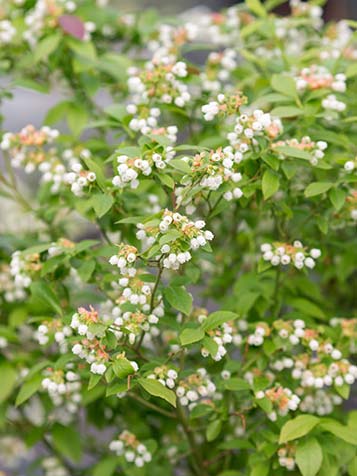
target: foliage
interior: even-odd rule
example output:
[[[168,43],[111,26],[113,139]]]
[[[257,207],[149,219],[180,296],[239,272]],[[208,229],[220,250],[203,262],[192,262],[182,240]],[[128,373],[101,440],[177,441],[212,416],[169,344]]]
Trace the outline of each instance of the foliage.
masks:
[[[46,476],[175,475],[218,476],[357,475],[357,415],[342,408],[357,377],[355,361],[357,330],[355,311],[357,194],[356,185],[357,50],[355,22],[322,23],[322,2],[290,0],[291,14],[282,18],[273,13],[280,0],[251,0],[218,13],[194,16],[188,21],[161,17],[151,9],[127,16],[97,0],[13,0],[0,7],[0,68],[8,80],[0,98],[9,100],[16,86],[46,94],[59,87],[67,98],[50,109],[41,128],[29,124],[20,131],[2,131],[1,147],[5,166],[0,176],[1,203],[15,202],[18,211],[3,215],[8,228],[1,238],[0,413],[0,459],[10,466],[31,447],[45,447],[28,472],[41,468]],[[110,97],[110,104],[103,106],[103,97]]]

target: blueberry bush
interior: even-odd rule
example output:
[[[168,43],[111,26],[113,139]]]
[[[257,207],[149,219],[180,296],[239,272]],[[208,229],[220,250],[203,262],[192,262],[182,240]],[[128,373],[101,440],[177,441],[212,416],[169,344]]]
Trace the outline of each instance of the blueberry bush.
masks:
[[[166,18],[150,8],[128,15],[103,0],[10,0],[0,4],[0,67],[3,77],[0,100],[9,102],[20,86],[46,95],[60,89],[64,98],[49,110],[42,125],[24,124],[22,130],[1,130],[0,197],[4,207],[3,222],[14,222],[0,237],[0,467],[17,470],[17,461],[33,455],[25,475],[66,476],[244,476],[357,476],[357,414],[346,401],[353,398],[353,384],[357,378],[356,247],[357,201],[357,23],[351,20],[323,23],[323,1],[290,0],[290,14],[281,18],[274,11],[284,0],[249,0],[221,12]],[[31,226],[20,232],[17,227],[27,220]],[[6,212],[5,203],[13,203],[12,212]]]

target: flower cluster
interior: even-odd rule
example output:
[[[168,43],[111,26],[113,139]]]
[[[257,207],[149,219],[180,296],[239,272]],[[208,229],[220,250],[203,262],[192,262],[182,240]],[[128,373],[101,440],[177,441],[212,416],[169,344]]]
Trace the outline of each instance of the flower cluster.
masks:
[[[229,80],[232,72],[237,66],[237,54],[235,50],[228,47],[221,52],[211,52],[208,56],[205,71],[199,75],[202,83],[202,90],[210,92],[219,92],[222,88],[222,83]]]
[[[280,466],[287,469],[288,471],[292,471],[295,469],[296,465],[295,459],[296,449],[296,445],[290,444],[280,448],[279,449],[277,453]]]
[[[328,111],[333,111],[342,112],[346,109],[346,105],[344,102],[340,101],[336,98],[336,96],[331,94],[322,100],[322,107]]]
[[[147,103],[152,100],[156,100],[160,103],[167,104],[174,104],[179,107],[183,107],[191,98],[187,85],[180,80],[188,75],[186,63],[180,61],[171,64],[161,63],[155,63],[150,62],[146,64],[146,69],[141,72],[135,68],[130,68],[129,72],[130,76],[128,83],[129,90],[132,95],[132,99],[135,104]]]
[[[16,34],[16,30],[12,24],[9,20],[1,20],[0,23],[0,44],[7,44],[11,43],[13,39]]]
[[[72,353],[79,356],[81,359],[85,359],[90,365],[90,371],[95,374],[102,375],[106,372],[107,368],[107,364],[109,360],[109,355],[106,351],[105,346],[101,344],[100,340],[93,338],[92,340],[84,339],[79,342],[75,343],[72,348]]]
[[[48,367],[44,372],[44,378],[42,381],[42,388],[47,391],[52,403],[56,406],[60,406],[65,405],[66,410],[73,414],[77,412],[79,404],[81,400],[81,393],[80,395],[81,385],[79,376],[71,370],[56,370]]]
[[[32,125],[27,125],[18,133],[11,133],[9,132],[4,134],[0,145],[1,149],[9,152],[12,164],[15,167],[23,166],[26,173],[31,173],[43,163],[47,158],[45,153],[43,147],[53,143],[59,136],[59,131],[45,126],[38,130]]]
[[[184,379],[179,381],[176,391],[177,396],[182,406],[188,406],[191,411],[200,401],[202,402],[209,401],[216,396],[216,385],[213,383],[205,369],[201,368],[195,373],[191,374]]]
[[[314,248],[308,251],[306,247],[304,247],[300,241],[296,240],[292,245],[284,243],[276,242],[271,244],[267,243],[261,245],[261,251],[263,254],[263,260],[269,262],[274,266],[278,266],[279,264],[286,265],[291,263],[298,269],[302,269],[304,266],[311,269],[315,267],[315,260],[321,256],[321,250]]]
[[[114,452],[118,456],[123,456],[125,460],[129,463],[134,463],[138,467],[143,467],[147,463],[151,461],[152,457],[150,452],[145,445],[138,440],[134,434],[126,430],[124,430],[118,437],[116,440],[111,441],[109,445],[109,449]]]
[[[246,101],[246,99],[241,92],[238,92],[234,94],[224,94],[222,93],[217,96],[217,101],[212,101],[207,104],[203,105],[201,109],[203,114],[206,121],[212,121],[216,116],[221,117],[238,114],[240,108]]]
[[[310,161],[312,165],[317,165],[319,161],[325,156],[324,152],[329,145],[324,141],[312,141],[309,136],[305,136],[299,142],[297,139],[283,140],[278,141],[272,144],[272,149],[274,150],[278,147],[284,147],[286,146],[295,148],[299,150],[306,151],[310,153],[311,157]],[[278,156],[283,159],[286,155],[278,150]]]
[[[269,140],[274,139],[282,132],[282,124],[279,118],[273,118],[269,113],[265,113],[261,110],[255,110],[252,115],[242,114],[236,119],[234,130],[226,135],[231,146],[242,154],[254,150],[254,148],[259,146],[258,142],[256,138],[263,136]]]
[[[96,176],[95,172],[86,170],[83,167],[81,163],[77,162],[71,166],[71,171],[65,174],[64,179],[65,183],[71,185],[71,190],[73,194],[79,197],[83,196],[87,188],[89,189],[93,185],[96,180]]]
[[[26,289],[31,285],[32,281],[32,277],[38,273],[41,269],[42,265],[40,261],[40,255],[37,253],[24,253],[19,251],[15,251],[12,255],[10,266],[10,273],[14,280],[14,286],[15,288],[13,292],[15,297],[21,296],[22,297]]]
[[[226,190],[227,186],[225,187],[224,198],[228,201],[241,198],[243,194],[242,190],[235,185],[243,179],[238,166],[242,159],[242,154],[237,151],[235,152],[231,146],[229,146],[208,152],[202,152],[196,155],[192,158],[187,158],[187,162],[191,168],[191,175],[184,180],[185,187],[178,188],[176,192],[178,204],[187,204],[190,200],[191,191],[195,184],[198,184],[201,188],[213,191],[217,190],[224,185],[229,185],[230,190]],[[189,198],[186,198],[187,193]]]
[[[160,170],[164,169],[169,161],[174,157],[175,153],[172,146],[167,146],[164,151],[164,153],[158,153],[153,151],[145,155],[145,158],[135,157],[130,157],[126,155],[119,155],[116,159],[118,164],[117,169],[118,174],[112,180],[113,185],[120,188],[123,188],[128,185],[133,189],[137,188],[139,184],[140,175],[146,177],[151,175],[155,169]]]
[[[265,391],[261,391],[257,392],[256,397],[258,400],[266,398],[273,404],[273,408],[276,408],[280,416],[284,416],[290,411],[296,411],[298,408],[300,402],[300,398],[296,395],[288,388],[284,388],[281,386],[276,386],[272,388]],[[277,415],[275,411],[269,413],[268,417],[273,421],[277,420]]]
[[[229,344],[233,344],[236,346],[240,346],[242,342],[242,337],[234,322],[235,321],[228,321],[214,329],[207,331],[207,333],[212,340],[217,346],[217,350],[216,354],[212,356],[215,361],[219,361],[226,355],[227,351],[225,346]],[[207,313],[205,313],[200,310],[200,314],[198,317],[198,322],[203,323],[207,317]],[[201,353],[203,357],[208,357],[210,354],[209,350],[202,346]]]
[[[118,253],[110,258],[109,261],[110,264],[119,268],[121,274],[130,277],[134,277],[137,271],[134,266],[137,259],[138,251],[136,247],[123,244],[118,245]]]
[[[163,385],[171,389],[175,387],[177,378],[178,378],[178,374],[177,371],[165,365],[162,366],[156,367],[151,371],[153,372],[146,376],[148,377],[146,378],[156,380],[158,381]]]
[[[99,319],[98,312],[94,310],[94,308],[90,306],[90,311],[82,307],[78,308],[78,312],[73,315],[70,325],[72,329],[76,330],[79,335],[84,336],[88,339],[91,340],[95,338],[95,334],[90,331],[91,326],[98,323]]]
[[[157,241],[159,245],[163,243],[158,250],[163,258],[162,263],[164,268],[177,270],[183,264],[191,259],[191,254],[189,250],[195,250],[206,245],[214,236],[212,232],[208,230],[204,230],[205,224],[203,220],[192,221],[179,213],[164,209],[157,219],[144,224],[137,224],[139,230],[136,235],[138,239],[147,241],[150,246]],[[164,239],[167,237],[171,238],[168,240]]]
[[[334,409],[334,406],[338,406],[342,404],[342,397],[336,394],[330,393],[325,390],[317,390],[314,394],[306,395],[302,400],[299,406],[299,408],[302,412],[307,413],[315,414],[321,416],[328,415],[332,413]],[[305,391],[302,389],[298,388],[297,393]]]
[[[72,331],[70,327],[66,325],[64,325],[62,319],[53,319],[48,321],[43,321],[39,326],[34,334],[34,338],[37,340],[40,345],[45,345],[54,340],[59,346],[60,352],[63,353],[67,352],[68,346],[66,338],[72,335]]]
[[[153,62],[159,62],[164,59],[172,62],[176,61],[182,46],[195,39],[198,33],[198,29],[196,24],[186,22],[184,25],[175,26],[167,24],[161,24],[153,34],[148,43],[148,48],[153,54]]]
[[[295,77],[296,86],[299,91],[325,89],[329,89],[336,92],[346,92],[346,78],[345,74],[340,73],[335,75],[331,74],[328,69],[323,66],[313,65],[312,66],[304,68],[298,73]]]
[[[69,476],[69,474],[67,470],[62,464],[57,457],[47,457],[42,460],[41,464],[44,471],[44,476]]]

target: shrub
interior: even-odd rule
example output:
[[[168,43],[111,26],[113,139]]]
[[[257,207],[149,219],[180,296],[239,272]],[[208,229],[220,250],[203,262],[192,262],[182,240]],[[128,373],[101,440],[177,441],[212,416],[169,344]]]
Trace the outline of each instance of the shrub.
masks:
[[[357,413],[342,411],[357,375],[355,360],[357,329],[355,312],[357,191],[356,183],[356,21],[323,24],[321,1],[290,0],[291,16],[281,17],[272,12],[281,0],[250,0],[219,13],[193,15],[190,20],[163,18],[149,9],[134,15],[124,15],[100,1],[25,0],[5,3],[0,23],[1,67],[9,79],[1,97],[9,98],[16,85],[49,94],[57,85],[66,97],[49,110],[42,126],[27,125],[19,131],[3,131],[1,147],[6,167],[0,176],[6,226],[0,242],[1,263],[0,390],[3,461],[9,465],[34,445],[39,452],[31,468],[41,467],[46,476],[177,475],[216,476],[357,475]],[[17,211],[5,212],[9,201],[17,202]]]

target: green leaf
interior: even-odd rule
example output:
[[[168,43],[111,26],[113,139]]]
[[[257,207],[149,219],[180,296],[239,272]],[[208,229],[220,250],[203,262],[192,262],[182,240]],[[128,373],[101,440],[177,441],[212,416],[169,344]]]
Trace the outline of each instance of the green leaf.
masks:
[[[83,158],[83,160],[90,171],[93,171],[96,175],[96,181],[102,190],[104,190],[106,186],[106,179],[101,166],[92,158],[88,157],[89,158]]]
[[[298,466],[301,472],[302,476],[315,476],[318,472],[321,466],[323,458],[323,455],[321,447],[316,438],[310,437],[304,441],[300,441],[297,447],[295,459]]]
[[[41,375],[37,374],[30,379],[24,382],[17,396],[15,404],[18,406],[22,404],[26,401],[40,388],[43,378]]]
[[[205,335],[204,331],[200,328],[185,328],[181,333],[179,337],[181,345],[188,345],[199,341],[203,339]]]
[[[202,326],[201,326],[204,331],[208,331],[213,329],[228,321],[234,320],[238,318],[240,316],[239,315],[233,312],[229,311],[217,311],[212,313],[203,321],[203,322]]]
[[[163,399],[169,403],[176,408],[176,394],[171,390],[166,387],[156,380],[151,379],[139,378],[138,382],[149,394]]]
[[[307,188],[305,190],[304,195],[307,197],[311,197],[316,196],[322,194],[326,192],[333,187],[334,184],[330,182],[314,182],[310,184],[309,184]]]
[[[191,311],[192,305],[192,296],[188,293],[184,287],[174,286],[168,286],[164,291],[164,295],[169,304],[175,309],[187,315],[189,315]]]
[[[123,357],[116,359],[113,364],[113,369],[116,376],[120,378],[124,378],[130,375],[135,373],[135,371],[129,360]]]
[[[290,76],[289,76],[282,74],[276,74],[272,76],[271,84],[272,88],[276,91],[281,93],[286,96],[294,98],[297,96],[296,85],[295,80]]]
[[[281,106],[276,108],[275,108],[271,111],[271,115],[274,116],[282,118],[295,117],[303,114],[304,112],[303,110],[293,106]]]
[[[186,174],[190,174],[191,173],[191,169],[187,162],[181,159],[173,159],[168,162],[169,165],[177,170]]]
[[[267,15],[267,13],[263,5],[260,0],[246,0],[246,6],[254,13],[258,16],[262,17],[266,17]]]
[[[37,299],[45,303],[53,309],[58,314],[62,315],[62,309],[59,301],[56,295],[50,287],[43,281],[38,282],[33,282],[30,287],[32,296]]]
[[[310,161],[312,157],[307,151],[303,150],[290,146],[279,146],[274,149],[275,150],[289,157],[292,157]]]
[[[38,62],[42,60],[47,58],[51,53],[55,51],[60,41],[62,36],[57,32],[47,36],[38,43],[35,48],[34,53],[35,62]]]
[[[85,127],[88,121],[88,113],[86,109],[82,106],[77,103],[71,103],[67,111],[67,122],[69,127],[74,136],[79,136],[82,131]]]
[[[329,198],[336,211],[340,211],[345,202],[346,196],[346,195],[345,191],[337,188],[332,188],[329,192]]]
[[[222,421],[220,420],[214,420],[208,424],[206,431],[206,438],[208,442],[214,441],[219,435],[221,431],[222,427]]]
[[[263,177],[262,178],[262,190],[265,201],[277,192],[279,188],[279,184],[280,184],[278,175],[271,170],[272,169],[267,169],[264,173]]]
[[[320,318],[322,319],[326,317],[324,312],[321,309],[321,307],[310,301],[306,299],[302,298],[296,298],[290,300],[289,304],[300,311],[310,316]]]
[[[355,456],[349,464],[348,467],[348,472],[349,476],[357,476],[357,456]]]
[[[326,420],[321,422],[320,427],[325,430],[335,435],[336,437],[354,445],[357,445],[357,433],[351,428],[331,419],[332,420]]]
[[[2,361],[0,364],[0,373],[1,377],[0,394],[0,403],[6,400],[11,393],[16,383],[17,373],[13,367],[6,361]]]
[[[320,421],[317,417],[310,415],[301,415],[284,424],[281,430],[279,441],[280,444],[302,437],[309,433]]]
[[[241,378],[232,377],[224,382],[224,385],[225,389],[232,391],[245,391],[250,390],[250,386],[247,381]]]
[[[111,208],[114,202],[114,199],[112,195],[106,194],[97,194],[92,197],[92,202],[94,210],[98,218],[100,218],[106,214]]]
[[[117,464],[118,466],[118,461],[116,457],[106,457],[103,459],[98,463],[97,463],[93,469],[92,476],[111,476],[114,474]]]
[[[250,475],[251,476],[268,476],[269,472],[269,462],[262,462],[254,465],[254,468],[251,470]]]
[[[54,447],[64,456],[68,458],[74,462],[79,462],[81,455],[81,436],[79,432],[72,427],[68,426],[63,426],[57,423],[53,426],[52,433],[52,438]]]
[[[89,280],[93,273],[95,269],[96,265],[96,261],[94,260],[85,260],[77,270],[79,276],[83,282],[87,282]]]

